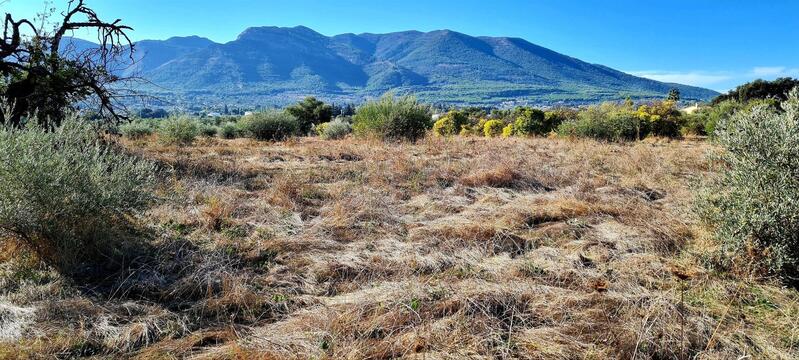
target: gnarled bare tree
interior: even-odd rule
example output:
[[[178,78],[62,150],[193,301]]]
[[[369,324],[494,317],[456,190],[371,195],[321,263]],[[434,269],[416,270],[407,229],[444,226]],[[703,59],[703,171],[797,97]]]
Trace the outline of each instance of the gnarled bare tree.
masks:
[[[0,43],[0,95],[15,107],[11,114],[0,114],[0,123],[20,127],[27,116],[36,113],[41,125],[47,128],[58,126],[64,118],[64,110],[79,104],[95,105],[97,111],[106,118],[118,121],[126,117],[120,100],[132,95],[118,84],[130,79],[119,75],[118,68],[132,62],[133,44],[126,32],[134,30],[117,20],[110,22],[101,20],[95,11],[88,7],[83,0],[69,0],[66,11],[60,13],[63,20],[58,22],[50,29],[45,29],[46,25],[37,26],[29,19],[16,19],[6,12],[3,27],[3,37]],[[74,31],[83,29],[96,30],[98,46],[81,49],[73,44],[69,37]]]

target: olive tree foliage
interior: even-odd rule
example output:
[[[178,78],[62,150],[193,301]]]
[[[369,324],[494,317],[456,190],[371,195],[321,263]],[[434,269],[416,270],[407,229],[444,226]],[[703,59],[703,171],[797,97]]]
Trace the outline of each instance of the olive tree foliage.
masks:
[[[765,105],[756,106],[749,111],[742,111],[721,119],[716,128],[716,141],[724,149],[713,158],[718,166],[718,175],[709,180],[699,198],[698,209],[730,256],[724,257],[738,264],[742,262],[765,265],[770,271],[796,278],[799,267],[799,89],[794,89],[779,109]]]
[[[35,118],[43,128],[53,130],[66,118],[66,112],[81,104],[92,106],[104,117],[117,120],[125,118],[124,109],[119,100],[135,95],[112,85],[132,79],[118,76],[120,68],[132,64],[133,45],[126,33],[133,28],[122,24],[121,20],[105,21],[82,0],[69,0],[65,10],[54,18],[55,8],[39,15],[39,19],[17,19],[7,12],[4,17],[2,36],[0,43],[0,97],[14,105],[14,112],[0,116],[0,123],[20,128],[28,118]],[[96,32],[98,45],[94,48],[84,49],[76,47],[69,36],[75,31],[86,29]]]
[[[75,272],[91,263],[125,261],[136,247],[137,241],[129,240],[124,231],[133,215],[143,210],[153,199],[152,187],[155,183],[155,164],[130,155],[120,148],[98,136],[93,126],[73,114],[68,113],[61,125],[47,132],[33,120],[23,127],[0,126],[0,239],[10,238],[19,241],[35,252],[41,260],[67,273]],[[0,113],[9,114],[11,109],[4,106]]]

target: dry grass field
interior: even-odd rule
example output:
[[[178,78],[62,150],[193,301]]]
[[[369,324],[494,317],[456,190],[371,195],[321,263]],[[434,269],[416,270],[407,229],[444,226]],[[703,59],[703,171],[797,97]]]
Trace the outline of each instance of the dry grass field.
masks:
[[[703,141],[650,141],[618,145],[585,140],[453,138],[428,137],[415,144],[346,139],[332,142],[307,137],[280,143],[207,139],[185,147],[163,146],[151,139],[124,143],[129,150],[158,162],[167,172],[157,195],[161,200],[136,222],[141,224],[140,236],[153,248],[128,272],[80,285],[49,271],[9,243],[0,254],[0,358],[46,358],[84,356],[149,359],[191,358],[208,359],[563,359],[651,358],[662,359],[799,358],[799,294],[770,279],[750,279],[744,263],[733,271],[715,271],[715,245],[692,213],[693,188],[710,169],[705,154],[713,148]]]

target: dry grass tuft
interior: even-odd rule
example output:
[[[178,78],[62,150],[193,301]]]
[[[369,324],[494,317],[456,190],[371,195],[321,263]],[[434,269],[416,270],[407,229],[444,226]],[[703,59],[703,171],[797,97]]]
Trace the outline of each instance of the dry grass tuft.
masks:
[[[514,170],[510,165],[502,165],[498,167],[485,170],[477,170],[461,178],[461,182],[465,185],[475,187],[486,186],[500,188],[510,188],[514,187],[521,177],[519,173]]]
[[[218,231],[222,229],[222,227],[228,225],[233,211],[232,205],[219,198],[218,196],[212,196],[207,201],[202,213],[203,222],[206,229],[213,231]]]

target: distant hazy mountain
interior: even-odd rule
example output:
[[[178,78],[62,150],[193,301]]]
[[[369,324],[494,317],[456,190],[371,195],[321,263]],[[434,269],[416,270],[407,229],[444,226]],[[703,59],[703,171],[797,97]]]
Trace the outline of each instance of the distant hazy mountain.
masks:
[[[284,103],[306,95],[313,95],[335,101],[356,101],[392,90],[402,93],[411,92],[427,101],[466,104],[495,104],[505,101],[549,103],[558,102],[581,102],[631,97],[637,99],[664,97],[671,88],[678,88],[684,99],[707,100],[719,94],[709,89],[660,82],[630,75],[605,66],[587,63],[517,38],[493,37],[474,37],[448,30],[433,31],[426,33],[414,31],[383,34],[345,34],[327,37],[305,27],[284,28],[272,27],[247,28],[236,40],[223,44],[197,37],[173,38],[163,41],[148,40],[137,43],[137,64],[129,70],[157,84],[161,93],[222,99],[232,102],[263,102]]]
[[[135,57],[136,61],[135,65],[129,72],[138,72],[147,73],[170,61],[216,44],[208,39],[195,36],[191,37],[173,37],[163,41],[153,40],[145,40],[137,42],[135,48]]]

